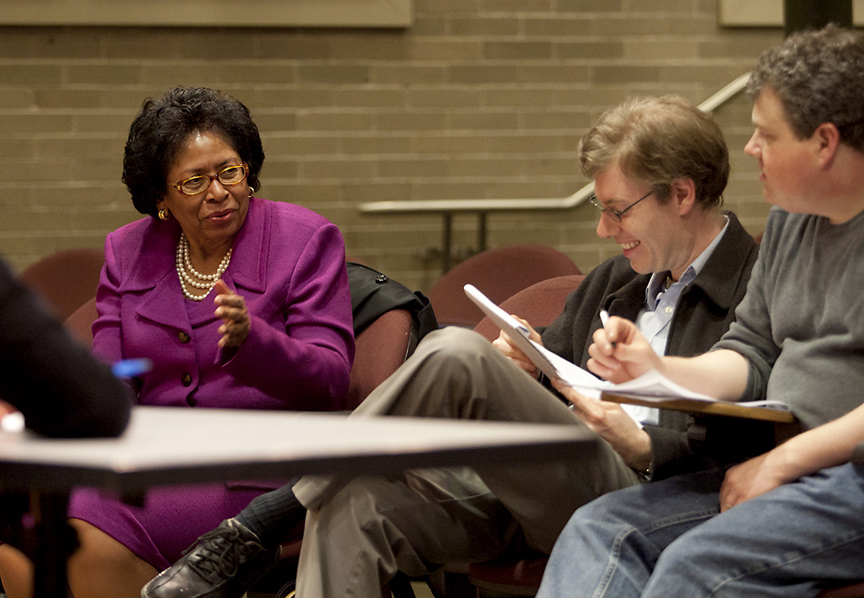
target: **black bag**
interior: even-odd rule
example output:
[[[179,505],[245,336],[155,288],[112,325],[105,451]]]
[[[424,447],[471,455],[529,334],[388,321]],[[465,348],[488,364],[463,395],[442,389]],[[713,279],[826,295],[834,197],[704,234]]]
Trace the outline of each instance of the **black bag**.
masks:
[[[414,324],[412,328],[412,337],[409,343],[409,355],[420,340],[428,333],[438,328],[438,323],[429,299],[419,291],[413,292],[402,284],[375,270],[364,265],[347,261],[347,270],[352,302],[353,324],[355,337],[359,334],[381,315],[393,309],[406,309],[411,313]]]

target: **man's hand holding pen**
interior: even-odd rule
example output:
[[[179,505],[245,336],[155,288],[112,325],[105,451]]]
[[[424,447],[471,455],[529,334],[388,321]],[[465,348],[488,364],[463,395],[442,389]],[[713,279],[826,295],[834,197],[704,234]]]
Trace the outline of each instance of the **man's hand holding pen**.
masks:
[[[595,331],[592,342],[588,351],[591,356],[587,363],[588,369],[599,377],[614,383],[623,383],[659,367],[661,360],[633,322],[619,317],[604,317],[601,313],[601,321],[605,320],[603,327]]]

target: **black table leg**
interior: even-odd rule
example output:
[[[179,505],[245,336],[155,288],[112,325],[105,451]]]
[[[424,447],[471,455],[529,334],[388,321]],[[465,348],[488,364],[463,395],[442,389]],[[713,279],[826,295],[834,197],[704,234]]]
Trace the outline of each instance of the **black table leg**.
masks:
[[[31,509],[36,527],[36,536],[34,580],[34,598],[68,598],[67,582],[67,559],[76,546],[77,542],[74,530],[68,525],[67,514],[69,492],[41,492],[33,491],[31,495]]]

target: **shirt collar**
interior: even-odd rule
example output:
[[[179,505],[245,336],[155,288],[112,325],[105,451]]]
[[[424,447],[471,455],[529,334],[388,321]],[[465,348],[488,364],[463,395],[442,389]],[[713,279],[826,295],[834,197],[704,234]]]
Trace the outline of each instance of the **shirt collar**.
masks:
[[[725,225],[712,241],[688,267],[678,281],[672,284],[685,286],[694,280],[719,244],[728,228],[729,228],[729,217],[724,214],[725,221]],[[668,271],[653,273],[646,288],[645,302],[650,310],[654,310],[660,297],[666,290],[666,280],[669,275]]]

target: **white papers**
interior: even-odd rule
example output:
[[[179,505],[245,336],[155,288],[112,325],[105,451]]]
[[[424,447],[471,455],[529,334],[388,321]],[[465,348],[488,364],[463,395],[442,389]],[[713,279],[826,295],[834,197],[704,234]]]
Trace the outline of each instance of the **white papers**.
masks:
[[[529,330],[517,320],[497,305],[471,284],[466,284],[463,288],[467,296],[497,325],[508,334],[516,346],[546,375],[552,377],[561,377],[557,369],[548,356],[552,353],[528,339],[530,334]],[[569,363],[557,356],[553,356],[560,360]]]
[[[589,397],[599,398],[602,392],[631,395],[645,400],[659,403],[671,399],[687,399],[706,402],[722,402],[717,399],[685,388],[670,380],[655,370],[627,382],[619,384],[615,384],[599,379],[589,372],[553,353],[539,344],[529,339],[529,330],[517,320],[503,310],[472,285],[468,284],[463,287],[466,295],[509,336],[515,345],[545,374],[551,378],[557,378]],[[767,407],[786,410],[785,405],[776,401],[760,401],[735,403],[740,406]]]

